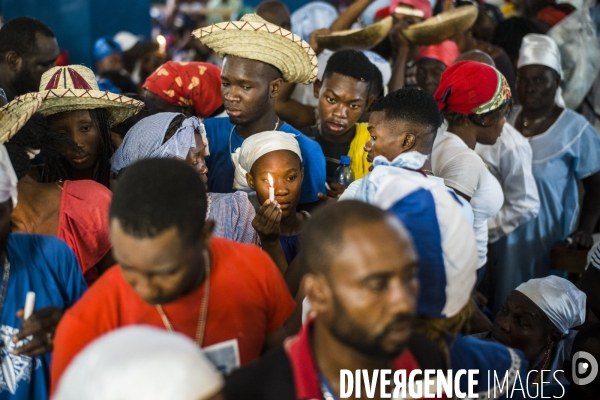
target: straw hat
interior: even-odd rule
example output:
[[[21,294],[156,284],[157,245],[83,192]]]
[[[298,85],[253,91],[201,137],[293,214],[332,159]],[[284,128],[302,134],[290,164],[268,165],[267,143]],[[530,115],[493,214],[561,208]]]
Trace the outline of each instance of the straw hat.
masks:
[[[423,45],[429,45],[438,44],[446,40],[449,40],[471,28],[477,19],[478,11],[478,6],[468,5],[443,12],[424,21],[413,25],[406,29],[401,31],[404,37],[411,42]]]
[[[71,65],[63,67],[55,67],[42,74],[39,93],[43,102],[39,110],[43,115],[47,116],[63,112],[104,108],[110,113],[110,126],[114,126],[139,112],[144,106],[143,102],[118,94],[105,91],[100,91],[92,70],[82,65]]]
[[[393,18],[389,16],[380,21],[363,29],[356,29],[333,32],[327,35],[317,35],[315,38],[320,47],[323,47],[334,51],[339,49],[346,48],[358,50],[362,50],[371,48],[377,45],[387,36],[391,29],[393,24]]]
[[[269,23],[255,14],[246,14],[238,21],[230,21],[215,24],[195,30],[192,34],[203,43],[221,56],[230,55],[238,57],[260,61],[271,65],[278,69],[282,74],[285,81],[292,83],[311,83],[316,79],[318,70],[317,57],[309,44],[299,36],[274,24]]]
[[[17,97],[6,105],[0,108],[0,143],[4,143],[10,140],[25,124],[38,109],[42,103],[42,100],[38,93],[29,93],[18,97]]]

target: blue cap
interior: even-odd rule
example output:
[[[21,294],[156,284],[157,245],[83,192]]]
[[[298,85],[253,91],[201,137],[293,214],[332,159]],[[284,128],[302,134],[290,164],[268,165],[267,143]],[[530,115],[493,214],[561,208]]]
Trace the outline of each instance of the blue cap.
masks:
[[[351,161],[351,158],[348,156],[341,156],[340,159],[340,164],[343,165],[350,165]]]
[[[100,61],[104,59],[110,55],[116,53],[123,54],[120,46],[113,38],[109,37],[102,37],[97,39],[94,45],[94,58],[96,61]]]

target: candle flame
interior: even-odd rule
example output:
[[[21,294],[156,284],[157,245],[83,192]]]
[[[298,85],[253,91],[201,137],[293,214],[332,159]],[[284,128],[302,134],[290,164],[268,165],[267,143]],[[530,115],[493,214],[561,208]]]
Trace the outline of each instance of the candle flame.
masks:
[[[273,187],[273,179],[270,173],[268,173],[268,176],[267,176],[270,187]]]
[[[159,34],[156,38],[157,43],[162,46],[166,45],[166,38],[162,35]]]

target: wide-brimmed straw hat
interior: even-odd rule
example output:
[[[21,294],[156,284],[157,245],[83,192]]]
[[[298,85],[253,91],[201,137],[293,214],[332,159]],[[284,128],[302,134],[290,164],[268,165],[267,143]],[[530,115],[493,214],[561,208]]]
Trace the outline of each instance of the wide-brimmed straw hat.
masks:
[[[215,24],[195,30],[192,34],[203,43],[221,56],[229,55],[259,61],[272,65],[281,72],[285,81],[292,83],[311,83],[316,79],[318,70],[317,57],[310,45],[299,36],[274,24],[269,23],[255,14],[246,14],[238,21],[230,21]]]
[[[477,19],[478,11],[478,7],[469,5],[443,12],[424,21],[413,25],[401,32],[406,39],[414,43],[422,45],[429,45],[438,44],[444,41],[449,40],[471,28]]]
[[[0,143],[4,143],[10,140],[27,122],[31,117],[39,108],[42,103],[42,100],[38,93],[29,93],[18,97],[17,97],[6,105],[0,108]]]
[[[377,45],[387,36],[391,29],[393,24],[393,18],[389,16],[376,23],[361,29],[355,29],[333,32],[327,35],[316,35],[315,38],[320,47],[326,48],[333,51],[344,48],[348,48],[358,50],[363,50],[371,48]]]
[[[110,115],[110,126],[114,126],[139,112],[144,106],[143,102],[118,94],[99,90],[94,74],[89,68],[81,65],[71,65],[62,67],[55,67],[42,74],[39,93],[42,99],[42,105],[38,111],[46,116],[63,112],[104,108]]]

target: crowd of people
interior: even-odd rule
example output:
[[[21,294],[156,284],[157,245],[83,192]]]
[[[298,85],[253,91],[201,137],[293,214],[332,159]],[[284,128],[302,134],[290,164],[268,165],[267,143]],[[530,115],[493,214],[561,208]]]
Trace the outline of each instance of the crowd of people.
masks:
[[[65,63],[53,30],[37,19],[18,16],[0,27],[0,261],[3,265],[0,298],[0,399],[112,400],[123,399],[345,399],[341,370],[357,371],[355,399],[371,391],[383,398],[384,380],[370,388],[366,376],[385,369],[411,374],[430,369],[441,371],[479,370],[474,389],[466,374],[455,381],[456,389],[485,399],[550,397],[589,400],[600,398],[598,363],[581,379],[580,353],[600,361],[600,131],[600,48],[597,6],[571,1],[511,2],[400,0],[358,0],[341,4],[311,1],[291,14],[282,1],[265,0],[253,12],[239,17],[232,1],[226,18],[217,0],[191,14],[189,2],[170,0],[157,22],[158,43],[124,32],[96,40],[93,66]],[[476,17],[469,24],[445,25],[459,8],[470,7]],[[392,20],[377,43],[360,32],[377,30]],[[409,35],[411,29],[430,36],[424,43]],[[449,38],[435,23],[455,32]],[[438,391],[436,398],[453,398]]]

